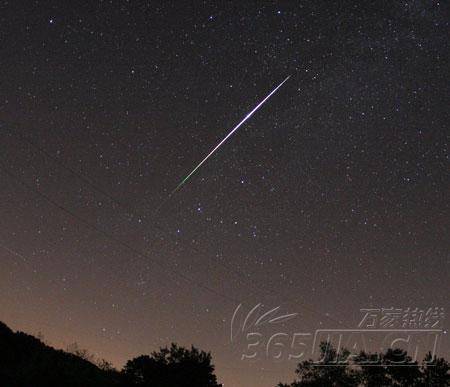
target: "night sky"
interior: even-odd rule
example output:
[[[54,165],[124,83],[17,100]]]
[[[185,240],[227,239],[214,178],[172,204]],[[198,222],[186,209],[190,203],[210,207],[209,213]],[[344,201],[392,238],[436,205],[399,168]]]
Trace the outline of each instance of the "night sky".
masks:
[[[241,349],[230,343],[230,320],[238,303],[250,308],[261,302],[267,310],[280,305],[283,313],[299,313],[294,324],[296,330],[357,327],[361,308],[449,307],[450,186],[449,169],[449,4],[437,1],[292,1],[288,2],[130,1],[0,1],[0,319],[15,329],[42,334],[51,345],[63,348],[74,342],[121,367],[126,360],[174,342],[211,351],[219,380],[229,387],[268,387],[294,378],[295,361],[277,364],[270,360],[251,363],[240,360]],[[290,74],[291,78],[167,201],[170,192],[251,109]]]

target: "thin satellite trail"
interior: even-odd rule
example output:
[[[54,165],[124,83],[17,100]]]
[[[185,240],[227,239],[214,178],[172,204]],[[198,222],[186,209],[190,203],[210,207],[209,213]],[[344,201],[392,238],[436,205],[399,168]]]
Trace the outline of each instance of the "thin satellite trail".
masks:
[[[72,168],[63,163],[34,142],[27,139],[23,134],[18,134],[17,127],[13,134],[20,140],[33,147],[57,164],[59,168],[63,168],[78,178],[85,184],[95,191],[107,197],[113,204],[123,208],[133,214],[138,215],[138,212],[131,206],[122,201],[120,201],[113,196],[107,193],[108,192],[92,182],[91,179],[76,171]],[[254,292],[253,294],[260,295],[272,295],[267,290],[248,280],[248,278],[241,272],[225,262],[220,263],[226,268],[226,271],[231,272],[241,278],[245,278],[247,285],[253,288]],[[292,298],[285,298],[284,302],[295,302],[303,305],[304,309],[317,315],[328,319],[347,328],[342,322],[313,308],[297,297]],[[5,246],[0,239],[0,247],[11,254],[22,258],[25,263],[29,261],[29,259],[23,255]],[[159,231],[164,232],[155,221],[154,225]],[[303,272],[301,274],[305,276],[308,279],[312,279]],[[194,251],[199,252],[194,246],[190,246]],[[35,269],[30,266],[30,268],[35,273]]]
[[[64,164],[45,150],[32,141],[28,140],[24,135],[18,134],[16,130],[14,133],[17,137],[36,149],[59,165],[60,168],[64,168],[94,190],[110,199],[115,204],[134,214],[138,214],[130,205],[118,200],[94,183],[90,179]],[[306,310],[334,322],[347,328],[342,322],[311,307],[303,301],[299,300],[298,297],[284,299],[285,302],[292,302],[294,301],[302,305]],[[247,281],[247,284],[256,290],[256,294],[270,295],[271,293],[255,284]],[[0,247],[11,254],[21,257],[26,262],[29,260],[23,255],[3,245],[0,239]],[[66,213],[72,216],[90,228],[94,228],[88,223],[68,210],[58,205],[59,208]],[[228,271],[232,272],[242,278],[246,275],[230,266],[222,262],[222,265],[226,266]],[[223,295],[213,289],[206,286],[199,286],[196,284],[197,287],[201,287],[222,297],[223,299]],[[49,198],[45,195],[42,195],[41,191],[33,190],[49,202]],[[104,231],[96,228],[96,231],[99,232],[105,236],[107,235]],[[140,256],[145,255],[145,253],[139,253],[135,253]],[[51,204],[56,205],[56,202],[50,201]],[[154,226],[161,230],[155,222]],[[4,170],[10,177],[12,175]],[[112,240],[118,242],[116,239],[109,238]],[[163,204],[170,198],[168,197]],[[289,77],[282,82],[284,83]],[[257,110],[253,109],[252,113]],[[26,185],[22,181],[21,184]],[[14,178],[18,181],[17,177]],[[30,267],[33,271],[35,270]],[[311,279],[307,276],[305,277]]]
[[[219,149],[222,144],[226,142],[228,138],[242,126],[261,106],[291,77],[291,75],[289,75],[257,105],[251,112],[246,115],[244,119],[239,122],[211,151],[177,186],[169,195],[169,198],[184,185],[189,179],[208,159]]]
[[[6,246],[0,241],[0,247],[4,249],[4,250],[8,252],[12,255],[13,255],[20,257],[24,262],[28,262],[27,261],[26,257],[16,251],[13,250]]]

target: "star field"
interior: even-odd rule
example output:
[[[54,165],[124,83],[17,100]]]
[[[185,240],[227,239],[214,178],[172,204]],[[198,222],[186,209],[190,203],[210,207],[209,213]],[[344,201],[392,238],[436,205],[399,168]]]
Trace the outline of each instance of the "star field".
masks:
[[[241,3],[151,1],[0,1],[0,6],[0,131],[1,135],[0,274],[0,319],[17,329],[43,334],[50,343],[63,348],[75,341],[121,367],[125,360],[173,341],[211,351],[219,380],[229,386],[271,387],[293,375],[295,363],[244,363],[229,341],[229,323],[235,307],[241,302],[252,307],[259,302],[300,314],[296,327],[304,330],[356,326],[360,307],[447,307],[450,233],[448,103],[448,3],[417,0],[388,3],[380,1]],[[172,198],[166,199],[179,182],[257,103],[289,74],[291,79],[224,144]]]

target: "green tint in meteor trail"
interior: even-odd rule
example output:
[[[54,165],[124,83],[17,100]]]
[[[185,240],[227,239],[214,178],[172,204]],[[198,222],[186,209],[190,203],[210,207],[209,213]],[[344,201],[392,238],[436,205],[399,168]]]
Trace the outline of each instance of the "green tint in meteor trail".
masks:
[[[209,157],[213,155],[216,150],[238,129],[274,94],[291,76],[290,74],[256,106],[251,112],[246,115],[244,119],[237,124],[214,148],[179,184],[171,193],[169,196],[171,196],[183,186],[189,179],[201,166],[201,165],[205,163]]]

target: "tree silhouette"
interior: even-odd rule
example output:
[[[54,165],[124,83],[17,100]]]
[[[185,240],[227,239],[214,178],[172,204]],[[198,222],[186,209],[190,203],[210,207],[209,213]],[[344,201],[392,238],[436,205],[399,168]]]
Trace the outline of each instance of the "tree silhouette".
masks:
[[[59,386],[72,387],[110,387],[119,386],[119,372],[111,370],[107,372],[100,369],[94,364],[73,354],[52,348],[43,343],[39,339],[21,332],[14,332],[4,324],[0,322],[0,386],[15,387],[31,386],[36,387],[55,387]]]
[[[175,386],[184,387],[219,387],[214,371],[214,367],[211,363],[211,355],[193,347],[189,350],[172,343],[171,348],[161,348],[159,352],[153,352],[151,356],[140,356],[127,362],[123,370],[128,382],[135,386],[150,387],[171,387]]]
[[[450,386],[450,367],[449,363],[442,358],[437,358],[432,356],[430,352],[429,352],[424,359],[422,364],[423,384],[425,386]]]
[[[31,386],[38,387],[219,387],[214,371],[211,355],[194,347],[187,349],[173,344],[149,355],[143,355],[128,361],[122,371],[117,371],[108,361],[96,359],[85,350],[80,350],[76,344],[69,347],[72,353],[54,349],[37,338],[22,332],[14,332],[0,321],[0,386],[15,387]],[[296,369],[296,380],[290,384],[278,384],[278,387],[380,387],[384,386],[439,387],[450,386],[450,365],[446,360],[427,354],[422,363],[413,362],[405,351],[398,349],[390,349],[380,354],[361,353],[357,356],[353,356],[345,349],[337,351],[329,342],[320,344],[320,363],[309,360],[299,363]]]
[[[392,386],[401,387],[405,386],[412,387],[439,387],[450,386],[450,367],[448,362],[441,358],[432,357],[430,352],[425,358],[421,365],[411,359],[403,349],[389,349],[383,354],[369,354],[362,352],[350,362],[347,350],[336,351],[330,343],[324,342],[320,344],[320,363],[309,360],[299,363],[296,370],[297,380],[289,384],[278,383],[278,387],[340,387],[346,386],[350,387],[357,386],[371,387]]]
[[[386,368],[382,364],[382,357],[377,354],[366,354],[365,352],[361,352],[355,360],[359,365],[360,363],[361,370],[359,378],[360,382],[363,386],[373,387],[384,386],[388,386],[390,382],[388,375],[386,373]]]
[[[121,373],[114,369],[111,364],[104,360],[98,360],[86,350],[79,348],[76,343],[68,347],[69,352],[54,349],[33,336],[20,332],[14,332],[0,321],[0,386],[11,387],[62,387],[132,387],[136,386],[149,387],[219,387],[215,376],[210,354],[195,348],[187,349],[174,344],[169,348],[164,348],[148,356],[144,355],[128,361]]]
[[[320,345],[320,365],[316,362],[309,360],[299,363],[296,370],[298,381],[288,385],[279,383],[278,387],[293,387],[306,386],[310,387],[331,386],[337,387],[346,386],[358,386],[358,381],[357,374],[352,370],[347,367],[349,352],[345,349],[341,351],[337,352],[330,343],[322,342]]]

